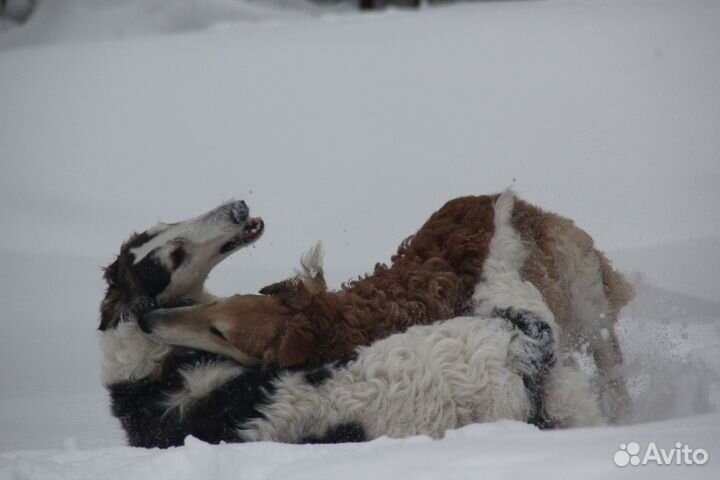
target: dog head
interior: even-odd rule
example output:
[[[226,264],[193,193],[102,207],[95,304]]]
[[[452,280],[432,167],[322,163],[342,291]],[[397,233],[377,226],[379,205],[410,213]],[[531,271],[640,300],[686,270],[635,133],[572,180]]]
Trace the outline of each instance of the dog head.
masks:
[[[142,233],[133,235],[123,244],[116,260],[105,269],[104,276],[107,286],[106,294],[101,306],[101,321],[99,329],[103,331],[116,327],[119,322],[133,318],[154,308],[193,304],[205,301],[208,297],[204,289],[204,283],[212,268],[235,251],[256,241],[264,231],[263,219],[249,217],[249,210],[244,201],[233,201],[225,204],[203,215],[186,221],[169,224],[161,223]]]
[[[327,291],[322,265],[322,251],[319,243],[301,258],[301,270],[296,277],[263,288],[260,295],[237,295],[205,304],[184,307],[155,309],[144,314],[139,319],[140,328],[155,340],[166,344],[192,348],[220,354],[231,357],[242,364],[250,366],[261,362],[286,367],[302,363],[309,354],[298,346],[307,344],[293,330],[287,328],[288,322],[296,321],[310,310],[315,299]],[[272,352],[272,359],[267,353]]]

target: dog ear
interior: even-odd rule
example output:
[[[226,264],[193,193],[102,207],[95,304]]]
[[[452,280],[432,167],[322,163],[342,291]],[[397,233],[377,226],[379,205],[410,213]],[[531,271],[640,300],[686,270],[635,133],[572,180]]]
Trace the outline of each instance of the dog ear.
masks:
[[[264,295],[271,295],[276,297],[287,307],[295,311],[299,311],[310,305],[315,294],[308,289],[303,281],[297,278],[293,278],[267,286],[260,290],[260,293]]]
[[[108,266],[103,268],[103,277],[106,282],[107,286],[105,297],[101,304],[101,321],[98,330],[103,331],[116,326],[119,321],[117,313],[117,308],[118,304],[125,303],[126,300],[117,286],[119,271],[119,256]]]
[[[295,290],[294,283],[292,280],[284,280],[264,287],[259,290],[259,293],[263,295],[273,295],[282,296],[286,294],[290,293]]]
[[[309,294],[313,295],[327,291],[327,286],[323,276],[320,274],[312,278],[307,277],[303,277],[281,281],[264,287],[259,290],[259,293],[263,295],[272,295],[288,299]]]
[[[259,293],[265,295],[276,295],[288,299],[296,299],[307,297],[308,294],[313,295],[327,291],[327,285],[324,278],[323,263],[323,252],[322,245],[319,241],[315,246],[303,254],[300,261],[301,268],[297,273],[296,277],[272,284],[262,288]]]
[[[103,268],[103,276],[108,286],[112,286],[117,283],[117,279],[119,272],[119,257],[108,266]]]

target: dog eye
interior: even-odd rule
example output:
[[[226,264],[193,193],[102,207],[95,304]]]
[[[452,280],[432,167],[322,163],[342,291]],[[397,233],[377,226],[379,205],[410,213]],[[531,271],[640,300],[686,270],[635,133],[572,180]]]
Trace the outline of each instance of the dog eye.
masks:
[[[177,248],[171,253],[170,257],[172,262],[173,268],[178,268],[185,260],[187,256],[186,251],[182,248]]]
[[[218,329],[214,327],[210,327],[210,333],[222,339],[222,340],[226,340],[226,339],[222,332]]]

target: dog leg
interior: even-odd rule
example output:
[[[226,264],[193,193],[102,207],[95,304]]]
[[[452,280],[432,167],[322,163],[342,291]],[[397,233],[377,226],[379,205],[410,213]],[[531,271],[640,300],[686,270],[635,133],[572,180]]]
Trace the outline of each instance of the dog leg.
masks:
[[[599,378],[601,387],[600,398],[602,406],[610,421],[614,423],[620,421],[628,415],[632,405],[632,401],[627,390],[624,377],[622,355],[618,339],[611,325],[606,328],[606,335],[597,335],[590,340],[593,358],[600,372]]]

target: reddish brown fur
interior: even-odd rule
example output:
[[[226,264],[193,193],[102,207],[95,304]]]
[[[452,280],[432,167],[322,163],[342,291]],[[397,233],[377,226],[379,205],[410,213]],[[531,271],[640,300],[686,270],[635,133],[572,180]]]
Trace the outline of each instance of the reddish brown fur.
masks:
[[[302,282],[293,282],[293,289],[282,291],[266,289],[262,293],[274,293],[295,312],[287,325],[286,333],[275,358],[271,354],[266,360],[276,360],[281,365],[324,362],[345,358],[351,355],[356,347],[404,330],[412,325],[429,323],[467,313],[471,307],[470,301],[475,285],[479,280],[493,232],[495,196],[460,197],[450,201],[428,219],[417,233],[403,242],[389,267],[383,264],[376,265],[373,274],[350,282],[338,292],[324,292],[314,295],[304,295],[305,288]]]
[[[557,244],[563,241],[573,242],[585,255],[593,256],[598,262],[606,296],[612,309],[608,314],[615,323],[621,308],[633,298],[634,290],[621,274],[613,270],[605,255],[594,247],[594,242],[590,236],[568,219],[553,213],[548,212],[517,198],[514,205],[512,222],[514,227],[520,234],[523,241],[530,250],[529,258],[523,267],[522,275],[524,279],[534,284],[542,294],[561,327],[565,329],[571,329],[574,323],[569,292],[565,285],[568,281],[566,272],[557,263],[560,259],[556,250]]]

